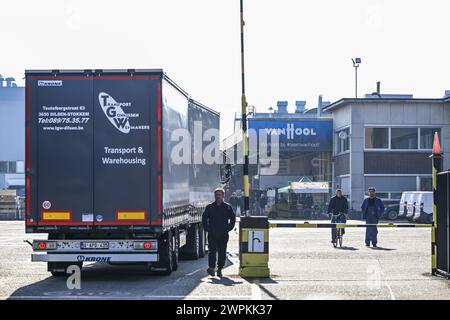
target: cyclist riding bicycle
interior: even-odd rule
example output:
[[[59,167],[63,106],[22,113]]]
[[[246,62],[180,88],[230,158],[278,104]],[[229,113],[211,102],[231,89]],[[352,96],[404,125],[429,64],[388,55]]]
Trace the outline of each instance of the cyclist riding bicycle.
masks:
[[[348,212],[348,202],[346,198],[342,194],[341,188],[336,190],[336,196],[332,197],[328,206],[328,211],[327,209],[328,214],[331,214],[331,223],[346,223],[346,215]],[[332,244],[336,243],[336,227],[333,227],[331,230]],[[345,229],[342,229],[342,234],[345,234]]]

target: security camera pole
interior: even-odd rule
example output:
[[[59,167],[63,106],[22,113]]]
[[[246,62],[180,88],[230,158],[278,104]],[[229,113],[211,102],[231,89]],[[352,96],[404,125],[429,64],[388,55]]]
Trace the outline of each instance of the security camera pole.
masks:
[[[357,72],[358,68],[361,63],[361,58],[352,58],[353,66],[355,69],[355,98],[358,98],[358,77]]]
[[[243,133],[242,141],[244,161],[243,168],[243,178],[244,200],[244,211],[243,216],[249,216],[249,187],[250,189],[249,180],[249,156],[247,128],[247,103],[245,93],[245,79],[244,56],[244,24],[245,26],[243,11],[243,0],[240,0],[240,20],[241,24],[240,28],[241,32],[241,59],[242,93],[242,99],[241,97],[242,109],[241,111],[242,115],[242,135]]]

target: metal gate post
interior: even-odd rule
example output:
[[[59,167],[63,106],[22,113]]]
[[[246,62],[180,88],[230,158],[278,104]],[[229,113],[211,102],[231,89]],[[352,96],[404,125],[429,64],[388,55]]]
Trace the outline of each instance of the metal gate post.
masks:
[[[433,194],[433,219],[431,231],[431,261],[432,275],[436,275],[437,267],[437,250],[436,241],[437,217],[437,199],[440,195],[437,189],[437,174],[442,171],[442,153],[439,141],[438,133],[435,131],[432,153],[431,157],[432,161],[432,172]]]

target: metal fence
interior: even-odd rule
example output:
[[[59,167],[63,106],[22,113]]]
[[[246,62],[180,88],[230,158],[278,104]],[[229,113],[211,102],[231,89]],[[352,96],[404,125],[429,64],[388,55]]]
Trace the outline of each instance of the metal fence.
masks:
[[[25,211],[25,198],[16,195],[16,190],[0,190],[0,220],[23,220]]]

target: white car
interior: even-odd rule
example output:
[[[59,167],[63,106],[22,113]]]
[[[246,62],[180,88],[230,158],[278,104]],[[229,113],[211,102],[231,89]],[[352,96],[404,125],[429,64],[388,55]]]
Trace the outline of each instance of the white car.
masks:
[[[415,207],[413,220],[416,222],[425,223],[433,223],[433,192],[428,191],[424,191],[418,193],[415,199]]]

